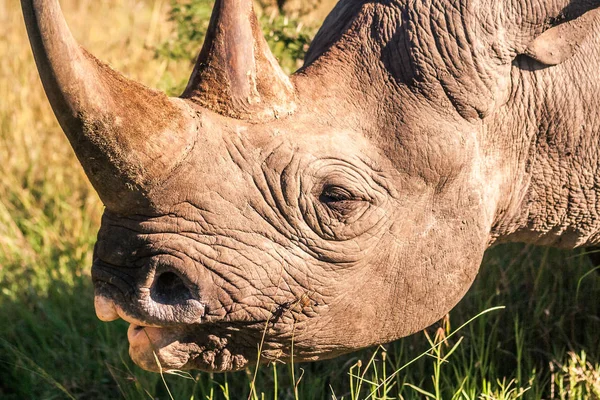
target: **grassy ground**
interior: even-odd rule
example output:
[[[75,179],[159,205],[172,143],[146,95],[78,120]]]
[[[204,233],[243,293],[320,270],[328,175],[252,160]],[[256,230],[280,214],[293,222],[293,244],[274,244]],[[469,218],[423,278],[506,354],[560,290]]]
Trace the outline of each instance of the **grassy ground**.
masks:
[[[254,370],[220,375],[194,373],[182,376],[150,374],[133,365],[127,355],[126,323],[101,323],[94,317],[89,269],[91,253],[102,207],[78,165],[51,112],[37,76],[21,18],[18,0],[0,0],[0,399],[138,399],[149,398],[170,399],[242,398],[365,399],[374,391],[372,398],[437,399],[600,399],[600,278],[582,251],[568,252],[514,245],[489,250],[477,281],[465,298],[445,320],[424,332],[388,345],[330,361],[292,366],[279,364],[261,367],[253,382]],[[170,90],[187,78],[191,67],[185,58],[177,62],[163,52],[157,59],[154,50],[169,40],[173,27],[164,21],[170,4],[159,0],[61,0],[70,24],[79,40],[95,54],[129,76],[159,89]],[[449,337],[452,331],[482,311],[498,306],[506,308],[490,311]],[[288,66],[297,61],[279,52]],[[420,359],[413,360],[433,345],[438,346]]]

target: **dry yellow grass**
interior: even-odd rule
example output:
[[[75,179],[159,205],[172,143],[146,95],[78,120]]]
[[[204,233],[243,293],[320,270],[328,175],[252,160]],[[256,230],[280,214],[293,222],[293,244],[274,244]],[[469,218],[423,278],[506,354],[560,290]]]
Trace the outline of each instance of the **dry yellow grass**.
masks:
[[[42,88],[29,46],[18,0],[0,0],[0,261],[0,265],[10,263],[29,264],[42,261],[39,252],[43,249],[73,247],[73,242],[89,236],[98,224],[102,206],[89,184],[54,116]],[[172,28],[166,20],[168,5],[167,1],[103,0],[62,0],[61,4],[72,31],[83,46],[124,74],[149,86],[159,88],[165,73],[171,73],[184,78],[190,65],[154,59],[154,47],[166,39]],[[36,236],[42,243],[33,243],[24,233],[23,223],[32,229],[44,229]],[[86,252],[90,249],[79,249]]]

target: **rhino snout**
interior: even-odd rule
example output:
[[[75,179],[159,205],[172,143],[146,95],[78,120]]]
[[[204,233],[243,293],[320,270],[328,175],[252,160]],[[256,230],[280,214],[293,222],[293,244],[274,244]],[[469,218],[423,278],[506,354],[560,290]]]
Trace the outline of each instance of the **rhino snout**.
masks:
[[[192,295],[198,291],[178,273],[171,270],[156,272],[145,279],[149,284],[137,285],[133,283],[126,285],[123,279],[124,271],[117,271],[103,265],[95,264],[93,270],[93,277],[96,289],[95,300],[95,310],[99,319],[105,321],[111,321],[121,318],[133,324],[145,326],[166,326],[199,323],[205,314],[205,306]]]

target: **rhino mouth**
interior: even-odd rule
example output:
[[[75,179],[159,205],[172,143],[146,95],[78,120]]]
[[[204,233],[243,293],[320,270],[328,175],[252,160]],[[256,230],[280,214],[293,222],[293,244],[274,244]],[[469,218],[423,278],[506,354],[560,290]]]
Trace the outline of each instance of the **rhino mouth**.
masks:
[[[122,319],[130,324],[127,333],[130,357],[137,365],[146,370],[156,372],[162,372],[172,370],[199,370],[213,372],[237,371],[244,368],[256,359],[256,346],[260,341],[260,336],[264,327],[264,322],[229,323],[221,322],[207,322],[192,324],[182,323],[178,324],[170,322],[166,324],[149,323],[135,318],[118,305],[98,295],[96,301],[96,309],[98,316],[102,316],[103,321]],[[111,308],[110,316],[106,308]]]
[[[250,362],[245,350],[230,345],[230,341],[228,337],[211,334],[203,334],[196,332],[193,340],[188,340],[190,328],[185,326],[163,328],[142,326],[131,323],[128,330],[129,350],[130,356],[135,363],[142,368],[150,371],[159,372],[171,370],[189,370],[194,369],[198,370],[219,372],[240,370],[247,366]]]
[[[316,355],[312,346],[305,346],[298,334],[305,329],[300,322],[316,313],[309,307],[304,308],[303,297],[298,300],[285,302],[273,311],[271,317],[255,319],[246,314],[236,316],[226,313],[210,312],[209,307],[195,299],[188,299],[170,304],[162,304],[152,300],[151,290],[140,288],[132,296],[118,288],[111,282],[96,280],[95,306],[97,317],[106,322],[121,319],[130,324],[127,335],[129,343],[129,354],[133,361],[143,369],[156,372],[172,370],[198,370],[210,372],[221,372],[241,370],[250,364],[275,360],[288,361],[293,348],[295,361],[312,361],[325,355]]]

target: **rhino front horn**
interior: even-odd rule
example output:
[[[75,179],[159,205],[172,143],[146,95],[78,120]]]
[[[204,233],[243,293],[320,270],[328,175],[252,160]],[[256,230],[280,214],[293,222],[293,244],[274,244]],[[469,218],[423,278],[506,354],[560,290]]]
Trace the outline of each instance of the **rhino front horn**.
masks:
[[[182,97],[190,99],[209,109],[234,118],[249,120],[268,120],[292,113],[294,109],[294,88],[271,52],[263,35],[253,7],[252,0],[216,0],[206,38],[188,85]]]
[[[26,25],[36,63],[46,92],[56,116],[91,182],[110,211],[125,212],[133,206],[147,203],[147,192],[167,177],[190,149],[196,134],[195,123],[184,101],[180,99],[171,99],[159,92],[151,90],[127,79],[100,62],[80,47],[71,34],[62,14],[58,0],[21,0]]]

